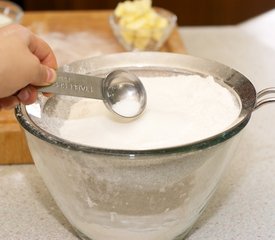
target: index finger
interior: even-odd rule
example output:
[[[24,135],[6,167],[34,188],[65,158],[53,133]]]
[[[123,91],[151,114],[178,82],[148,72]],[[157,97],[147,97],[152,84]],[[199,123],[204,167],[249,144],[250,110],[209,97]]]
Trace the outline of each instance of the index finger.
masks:
[[[42,64],[54,69],[58,68],[57,67],[57,63],[56,58],[52,50],[48,44],[47,43],[37,36],[33,34],[32,33],[29,40],[29,44],[28,46],[31,52],[38,58],[41,63]]]

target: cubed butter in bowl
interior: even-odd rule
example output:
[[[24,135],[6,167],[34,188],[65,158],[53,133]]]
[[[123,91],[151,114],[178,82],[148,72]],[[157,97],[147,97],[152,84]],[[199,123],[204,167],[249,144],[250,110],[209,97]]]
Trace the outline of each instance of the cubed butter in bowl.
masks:
[[[119,3],[114,12],[110,17],[110,24],[114,34],[123,47],[128,51],[154,51],[158,50],[164,43],[170,35],[176,24],[177,19],[176,15],[172,13],[167,10],[160,8],[152,8],[152,0],[135,0],[133,1],[127,1]]]

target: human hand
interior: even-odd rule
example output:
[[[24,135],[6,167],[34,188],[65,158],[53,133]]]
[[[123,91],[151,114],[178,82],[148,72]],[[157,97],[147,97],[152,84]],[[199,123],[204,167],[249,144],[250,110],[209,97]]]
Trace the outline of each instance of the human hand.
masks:
[[[24,104],[31,104],[36,100],[38,92],[35,86],[43,86],[48,85],[55,81],[56,75],[55,70],[57,67],[57,63],[54,54],[48,44],[34,34],[30,30],[19,25],[10,25],[0,29],[0,109],[7,109],[12,108],[21,102]]]

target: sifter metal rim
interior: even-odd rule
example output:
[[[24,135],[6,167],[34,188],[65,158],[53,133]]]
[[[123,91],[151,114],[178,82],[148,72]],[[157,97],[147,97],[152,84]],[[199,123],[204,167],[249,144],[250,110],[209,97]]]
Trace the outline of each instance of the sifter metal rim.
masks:
[[[33,122],[27,111],[25,106],[21,104],[17,106],[15,111],[16,117],[19,122],[26,131],[42,140],[63,148],[81,152],[102,154],[107,155],[120,155],[125,157],[143,155],[159,155],[175,153],[183,153],[196,151],[211,147],[227,140],[239,133],[247,124],[255,107],[256,99],[256,92],[252,83],[243,75],[237,71],[223,64],[210,60],[181,54],[158,52],[129,52],[125,53],[119,53],[90,58],[74,62],[63,68],[73,72],[105,72],[112,69],[123,68],[127,69],[131,68],[138,69],[162,68],[177,71],[182,70],[188,72],[205,76],[211,75],[222,85],[231,91],[236,97],[240,106],[240,114],[236,120],[222,132],[208,138],[188,144],[165,148],[138,150],[126,150],[98,148],[84,145],[76,144],[53,135],[42,129]]]

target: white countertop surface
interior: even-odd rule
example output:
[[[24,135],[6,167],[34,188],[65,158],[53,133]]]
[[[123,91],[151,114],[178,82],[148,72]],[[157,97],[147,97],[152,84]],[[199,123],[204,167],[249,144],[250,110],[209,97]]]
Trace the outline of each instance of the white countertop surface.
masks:
[[[217,239],[228,240],[275,240],[275,234],[275,103],[263,107],[253,113],[252,117],[245,131],[237,152],[232,160],[230,165],[217,190],[206,209],[195,225],[186,240],[213,240]],[[275,9],[242,24],[234,26],[210,27],[182,27],[180,31],[189,54],[219,61],[236,69],[248,77],[258,90],[275,85]],[[36,170],[34,165],[14,165],[10,166],[0,166],[0,240],[52,240],[59,239],[74,240],[78,239],[75,235],[71,227],[55,204]]]

